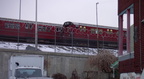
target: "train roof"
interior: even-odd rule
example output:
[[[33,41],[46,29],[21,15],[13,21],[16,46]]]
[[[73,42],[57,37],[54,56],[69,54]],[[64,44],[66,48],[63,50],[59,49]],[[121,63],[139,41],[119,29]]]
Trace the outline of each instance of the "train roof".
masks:
[[[117,31],[118,27],[113,27],[109,26],[99,25],[98,26],[94,24],[80,23],[76,22],[72,22],[73,24],[78,25],[84,26],[97,27],[102,28],[115,29],[116,29]],[[24,20],[14,19],[10,18],[6,18],[0,17],[0,20],[7,21],[19,22],[26,23],[33,23],[34,25],[35,21]],[[64,25],[60,24],[52,23],[41,22],[37,22],[37,24],[46,25],[54,26],[58,26],[62,27]],[[68,21],[66,22],[70,22],[72,21]],[[124,30],[126,30],[125,27]]]
[[[94,24],[81,23],[68,21],[66,22],[70,22],[75,25],[87,26],[94,27],[105,28],[112,29],[116,29],[117,31],[118,27],[106,26],[102,25],[98,25],[98,26]]]
[[[22,20],[17,19],[5,18],[0,17],[0,20],[7,21],[19,22],[26,23],[33,23],[34,25],[35,21]],[[51,23],[41,22],[37,22],[37,24],[47,25],[54,26],[62,26],[62,24]]]
[[[101,25],[97,25],[91,24],[79,23],[81,25],[89,26],[94,27],[105,28],[114,29],[118,29],[118,27],[114,27]]]

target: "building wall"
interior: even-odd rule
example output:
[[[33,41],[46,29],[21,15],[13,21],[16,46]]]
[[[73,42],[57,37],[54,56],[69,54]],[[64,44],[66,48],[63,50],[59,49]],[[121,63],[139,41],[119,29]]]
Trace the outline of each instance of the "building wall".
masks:
[[[134,68],[134,59],[132,58],[130,59],[129,59],[119,62],[119,71],[122,73],[129,72],[133,72]]]
[[[131,5],[134,1],[135,0],[118,0],[118,14],[119,14]]]
[[[144,28],[144,24],[140,22],[144,19],[144,5],[143,7],[144,3],[144,0],[118,0],[118,15],[122,12],[126,10],[129,6],[133,4],[134,6],[134,58],[133,63],[134,62],[133,72],[140,73],[141,73],[141,72],[144,67],[144,61],[143,63],[144,59],[144,40],[143,42],[144,38],[144,32],[143,34]],[[130,59],[123,61],[120,62],[120,66],[121,68],[119,69],[123,69],[124,67],[125,66],[121,66],[121,64],[129,60],[130,63],[131,62],[133,61],[130,61]],[[125,72],[129,72],[130,70],[128,69],[126,70],[125,71]],[[131,64],[129,63],[129,67],[131,67]]]
[[[141,72],[144,67],[144,61],[143,63],[144,59],[144,40],[143,42],[144,38],[144,33],[143,35],[144,26],[141,22],[143,17],[144,20],[144,14],[143,16],[144,12],[143,13],[144,6],[141,5],[144,3],[144,0],[135,0],[134,6],[135,4],[134,9],[134,26],[137,27],[138,31],[137,30],[138,33],[137,34],[138,38],[137,36],[138,41],[137,39],[134,44],[135,56],[135,72]],[[140,1],[142,2],[139,2]]]

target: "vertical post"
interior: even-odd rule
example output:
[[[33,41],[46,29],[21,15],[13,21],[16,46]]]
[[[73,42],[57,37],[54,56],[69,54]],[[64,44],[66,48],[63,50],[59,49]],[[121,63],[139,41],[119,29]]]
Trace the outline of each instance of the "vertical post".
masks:
[[[97,53],[99,53],[99,45],[98,42],[99,44],[98,39],[98,10],[97,6],[99,3],[98,1],[96,4],[96,20],[97,32]],[[99,79],[99,68],[98,70],[98,79]]]
[[[126,39],[127,43],[127,53],[130,53],[130,9],[128,9],[127,12],[127,41]]]
[[[21,0],[20,0],[19,11],[19,21],[21,18]]]
[[[87,34],[88,42],[88,53],[89,51],[89,34]]]
[[[17,46],[17,50],[19,50],[19,38],[20,32],[19,34],[20,30],[20,26],[17,27],[18,31],[18,37],[17,42],[18,42]],[[21,0],[20,0],[19,7],[19,21],[21,18]]]
[[[97,51],[99,49],[99,45],[98,38],[98,10],[97,6],[99,3],[98,1],[96,4],[96,20],[97,32]]]
[[[118,38],[119,44],[119,56],[122,55],[123,55],[123,15],[119,15],[119,40]]]
[[[102,36],[103,40],[103,50],[104,48],[104,36]]]
[[[57,42],[56,37],[56,29],[54,30],[55,34],[54,36],[55,38],[55,42],[54,40],[55,47],[55,51],[54,51],[56,54],[56,40]]]
[[[36,10],[35,14],[36,12],[35,17],[35,49],[37,49],[38,45],[38,34],[37,21],[37,0],[36,1]]]
[[[113,78],[115,78],[115,68],[113,68]]]
[[[71,33],[71,37],[72,49],[71,53],[73,53],[73,41],[74,37],[73,39],[73,33],[74,29],[72,28],[71,27],[72,32],[69,33]]]

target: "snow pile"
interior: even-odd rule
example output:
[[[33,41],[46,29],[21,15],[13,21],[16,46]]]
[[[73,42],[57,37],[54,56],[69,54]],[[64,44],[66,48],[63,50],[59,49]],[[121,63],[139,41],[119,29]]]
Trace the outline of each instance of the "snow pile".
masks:
[[[89,55],[93,55],[97,54],[97,49],[95,48],[81,47],[75,47],[65,46],[51,45],[45,45],[39,44],[38,47],[38,49],[42,50],[40,51],[49,52],[60,53],[64,53],[79,54]],[[22,50],[26,50],[26,49],[28,46],[35,47],[35,44],[21,43],[8,42],[0,41],[0,48],[7,49],[11,49]],[[115,56],[117,56],[117,50],[113,50],[111,49],[114,53]]]

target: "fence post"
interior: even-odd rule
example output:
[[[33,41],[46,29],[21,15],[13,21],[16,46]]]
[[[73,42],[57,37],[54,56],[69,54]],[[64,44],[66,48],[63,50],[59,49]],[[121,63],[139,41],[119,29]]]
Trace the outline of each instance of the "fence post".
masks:
[[[55,51],[54,51],[56,54],[56,29],[54,29],[55,35],[54,34],[55,39],[54,43],[55,47]]]

